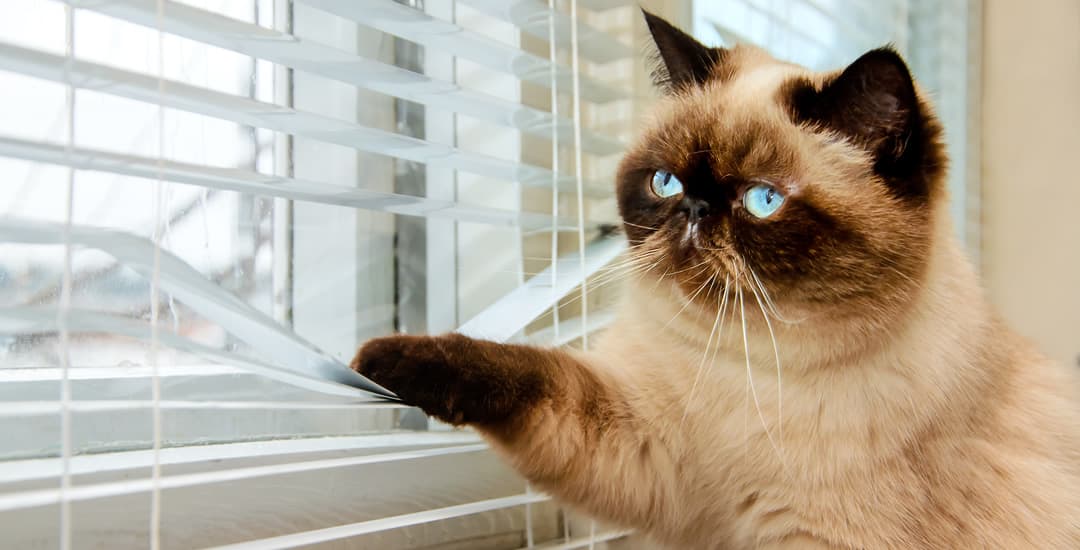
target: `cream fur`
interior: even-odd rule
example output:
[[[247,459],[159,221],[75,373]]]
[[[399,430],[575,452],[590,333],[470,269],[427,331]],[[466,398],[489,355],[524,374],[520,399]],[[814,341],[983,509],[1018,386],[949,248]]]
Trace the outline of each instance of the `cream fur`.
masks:
[[[631,278],[616,322],[589,351],[571,355],[594,383],[564,383],[562,397],[545,402],[512,430],[482,430],[520,471],[567,503],[597,517],[639,529],[672,548],[717,549],[816,548],[843,549],[1028,548],[1080,549],[1080,372],[1049,361],[998,320],[983,295],[976,274],[953,238],[944,195],[939,189],[930,202],[929,228],[908,229],[879,184],[852,185],[859,178],[871,181],[865,157],[836,136],[782,127],[783,111],[762,99],[789,75],[810,74],[794,66],[778,64],[755,49],[734,50],[726,61],[753,78],[706,85],[705,95],[676,97],[662,104],[656,122],[646,130],[642,150],[668,146],[670,157],[687,157],[676,148],[702,132],[739,136],[739,124],[772,132],[745,157],[767,163],[778,148],[792,152],[786,169],[813,183],[812,191],[880,243],[891,243],[898,234],[924,248],[904,251],[927,259],[917,281],[884,264],[880,268],[898,282],[877,301],[817,310],[774,295],[779,313],[792,322],[771,318],[780,367],[758,297],[744,293],[745,341],[738,301],[729,295],[728,316],[716,324],[717,304],[688,299],[683,287],[653,272]],[[709,343],[713,326],[722,331],[719,345]]]
[[[755,299],[745,297],[750,370],[761,411],[747,391],[748,377],[739,315],[726,321],[718,356],[701,362],[716,313],[691,306],[677,316],[679,302],[647,278],[632,283],[617,321],[591,351],[577,355],[623,402],[619,420],[600,442],[567,435],[570,429],[554,411],[540,412],[525,445],[495,441],[527,475],[570,461],[588,462],[584,469],[597,479],[582,487],[548,486],[558,495],[598,517],[640,528],[674,548],[748,549],[753,548],[1080,548],[1080,414],[1076,373],[1045,359],[995,319],[986,304],[972,269],[959,251],[944,216],[939,213],[926,286],[908,316],[895,331],[874,336],[857,349],[846,349],[830,331],[843,330],[842,324],[812,317],[791,325],[773,321],[780,353],[783,411],[781,438],[777,374],[772,345]],[[703,369],[692,403],[688,403],[690,387]]]

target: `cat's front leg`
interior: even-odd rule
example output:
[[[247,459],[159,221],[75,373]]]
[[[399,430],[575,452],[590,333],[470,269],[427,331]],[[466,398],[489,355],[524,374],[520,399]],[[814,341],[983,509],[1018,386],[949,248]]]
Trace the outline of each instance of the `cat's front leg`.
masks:
[[[507,345],[473,339],[456,333],[439,336],[419,336],[399,335],[374,339],[362,345],[351,365],[353,369],[398,394],[405,402],[419,407],[432,416],[453,424],[472,424],[480,427],[495,428],[513,422],[543,401],[557,397],[565,381],[558,378],[568,373],[559,373],[560,362],[569,361],[563,352],[518,345]]]
[[[440,336],[392,336],[371,340],[360,349],[351,367],[399,395],[405,401],[446,422],[475,426],[522,474],[543,489],[603,519],[634,527],[676,528],[682,505],[675,496],[678,481],[674,460],[627,399],[628,389],[589,362],[592,358],[562,350],[494,343],[451,334]],[[660,518],[672,518],[666,526]]]

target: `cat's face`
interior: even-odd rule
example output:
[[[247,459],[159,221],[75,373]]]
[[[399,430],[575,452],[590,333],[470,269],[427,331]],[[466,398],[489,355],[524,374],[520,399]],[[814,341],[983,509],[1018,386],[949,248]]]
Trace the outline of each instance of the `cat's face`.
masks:
[[[901,301],[917,287],[928,255],[932,205],[940,200],[944,166],[939,126],[918,95],[904,62],[891,50],[872,50],[841,72],[820,75],[774,59],[758,49],[739,47],[728,50],[706,48],[658,18],[645,14],[659,53],[656,81],[667,92],[653,124],[643,133],[620,165],[617,183],[618,204],[633,251],[653,265],[649,273],[677,283],[684,294],[704,303],[717,303],[725,288],[767,293],[774,301],[807,308],[851,307],[855,302],[878,308],[883,300]]]

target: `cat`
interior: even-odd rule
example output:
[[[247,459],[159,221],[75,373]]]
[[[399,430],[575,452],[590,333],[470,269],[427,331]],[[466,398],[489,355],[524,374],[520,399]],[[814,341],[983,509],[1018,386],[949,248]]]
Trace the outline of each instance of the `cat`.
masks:
[[[383,337],[364,343],[351,366],[440,420],[476,428],[520,473],[561,501],[594,517],[635,529],[668,547],[701,549],[800,548],[841,549],[1080,548],[1080,421],[1078,372],[1047,360],[1000,321],[987,303],[971,265],[952,236],[945,186],[946,161],[940,125],[900,55],[888,47],[867,52],[841,71],[818,73],[781,61],[754,47],[709,48],[658,17],[644,13],[656,50],[655,82],[662,92],[656,115],[621,161],[615,182],[632,265],[616,320],[587,352],[501,344],[456,335]]]

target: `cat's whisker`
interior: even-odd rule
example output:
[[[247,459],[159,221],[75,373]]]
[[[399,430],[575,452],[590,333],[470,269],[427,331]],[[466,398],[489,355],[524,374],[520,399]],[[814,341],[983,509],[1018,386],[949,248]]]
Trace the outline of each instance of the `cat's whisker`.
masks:
[[[484,273],[491,273],[521,275],[528,277],[534,277],[543,273],[543,271],[536,271],[505,269],[488,269]],[[596,271],[600,275],[606,275],[610,271],[615,271],[627,267],[631,267],[635,264],[628,262],[624,265],[616,266],[613,268],[606,267]],[[558,276],[560,280],[574,278],[578,278],[578,274],[560,274]],[[469,270],[470,266],[458,266],[457,271],[462,272]],[[641,263],[646,264],[648,260],[642,260]],[[657,264],[662,260],[658,260],[653,263]]]
[[[617,277],[608,278],[602,281],[590,281],[589,288],[593,290],[598,290],[602,288],[607,287],[626,280],[637,275],[637,272],[629,272]],[[569,305],[582,298],[579,292],[577,295],[567,300],[559,302],[561,306]]]
[[[766,305],[775,318],[786,324],[797,324],[805,321],[808,317],[804,317],[797,319],[791,319],[780,313],[778,309],[761,280],[751,267],[747,266],[747,269],[757,287],[761,292]]]
[[[708,287],[704,291],[702,297],[704,299],[708,298],[713,291],[715,284],[719,282],[719,280],[715,273],[709,278]],[[695,314],[695,319],[700,319],[705,310],[704,308],[698,308]]]
[[[751,389],[752,387],[750,374],[748,369],[745,387],[744,398],[744,406],[743,410],[744,414],[744,448],[749,447],[749,418]],[[742,292],[736,278],[736,294],[741,304]],[[732,306],[732,316],[734,319],[735,309]],[[744,452],[744,461],[747,456]],[[744,343],[745,346],[745,338]]]
[[[610,274],[605,278],[590,279],[589,289],[594,291],[606,286],[608,286],[635,276],[641,276],[657,266],[663,260],[661,259],[649,265],[644,265],[638,268],[618,273]],[[559,307],[565,307],[573,304],[582,298],[580,293],[573,297],[559,302]],[[550,310],[546,314],[550,314]]]
[[[760,403],[753,380],[746,321],[745,314],[744,300],[741,287],[737,287],[740,313],[747,379],[753,399],[756,411],[767,439],[780,461],[783,468],[787,471],[787,465],[784,456],[780,451],[773,438],[761,408]],[[738,271],[737,277],[741,274],[741,270]]]
[[[656,281],[650,291],[655,291],[663,281],[670,273],[670,267],[667,267],[664,272]]]
[[[747,270],[752,278],[748,281],[761,292],[761,297],[764,301],[764,304],[770,313],[779,320],[784,320],[783,315],[780,314],[771,298],[768,294],[763,284],[752,268],[753,267],[747,266]]]
[[[777,388],[777,417],[779,445],[782,451],[784,442],[783,431],[783,407],[781,365],[781,360],[779,355],[777,342],[768,313],[763,305],[762,298],[753,284],[748,285],[754,293],[756,301],[765,320],[773,347],[774,355],[776,362]]]
[[[601,285],[617,281],[626,279],[645,272],[649,268],[648,264],[627,269],[623,271],[607,274],[602,277],[590,278],[590,285]]]
[[[657,231],[660,229],[656,227],[651,227],[637,224],[629,222],[624,220],[622,223],[630,226],[653,231]]]
[[[695,265],[684,269],[673,272],[668,273],[668,275],[673,275],[685,272],[695,268],[701,268],[689,277],[691,280],[695,279],[702,274],[709,270],[711,266],[709,266],[707,261],[702,261]]]
[[[646,264],[658,258],[659,254],[655,253],[651,253],[647,254],[642,254],[629,258],[627,258],[617,263],[610,264],[597,271],[601,273],[616,271],[625,267],[633,267],[631,266]]]
[[[694,381],[691,387],[680,423],[680,429],[685,422],[693,402],[697,387],[701,379],[701,376],[708,358],[714,335],[716,332],[722,316],[722,310],[718,308],[716,316],[708,337],[702,358],[697,369]],[[716,344],[719,346],[719,339]]]
[[[627,273],[619,277],[610,278],[599,282],[591,281],[589,284],[589,288],[593,290],[598,290],[607,287],[617,287],[617,285],[634,277],[640,276],[644,271],[643,272]],[[572,304],[575,301],[581,298],[580,293],[565,301],[559,303],[564,306]]]
[[[660,258],[650,265],[643,274],[651,271],[656,267],[662,263],[663,259],[664,258]]]
[[[659,265],[662,259],[659,259],[650,263],[643,262],[632,266],[628,266],[622,270],[605,273],[590,280],[592,285],[601,285],[638,275],[642,275]]]
[[[673,275],[686,272],[699,267],[703,266],[707,266],[709,260],[702,260],[702,261],[689,267],[669,273],[671,275]],[[693,276],[695,277],[698,275],[696,274]]]
[[[716,252],[728,252],[730,251],[724,249],[718,248],[709,247],[701,245],[695,244],[695,248],[696,248],[700,250],[704,250]]]
[[[629,267],[641,264],[646,264],[650,261],[661,256],[662,250],[653,250],[632,253],[616,262],[610,263],[598,269],[596,273],[599,275]],[[489,273],[503,273],[530,276],[535,276],[541,274],[544,270],[536,271],[505,269],[503,270],[488,270]],[[540,257],[526,256],[522,259],[529,261],[540,261],[551,262],[551,257]],[[578,277],[578,274],[560,274],[560,278],[563,277],[569,278]],[[460,266],[456,269],[462,271],[469,269],[469,266]]]
[[[652,259],[653,255],[641,254],[620,259],[619,261],[607,264],[599,269],[600,272],[611,271],[616,270],[624,266],[634,264],[642,261],[646,261]]]
[[[724,291],[721,298],[717,299],[719,304],[716,317],[700,364],[689,394],[680,425],[680,428],[684,423],[692,406],[698,385],[703,376],[703,372],[711,370],[712,365],[719,351],[723,327],[722,320],[725,314],[727,306],[730,284],[730,277],[725,275],[724,287]],[[716,346],[711,359],[708,359],[710,345],[713,340],[713,333],[716,333]]]
[[[616,272],[627,267],[633,267],[647,264],[663,258],[656,255],[641,255],[643,256],[636,257],[622,261],[617,264],[610,264],[597,272],[601,274],[606,273]]]
[[[681,315],[686,309],[696,298],[710,281],[716,276],[715,271],[707,280],[692,293],[679,310],[669,321],[662,326],[662,330],[665,329]],[[710,268],[707,264],[703,269],[696,273],[692,277],[696,277]]]
[[[641,262],[646,262],[658,256],[658,252],[654,252],[650,251],[636,254],[624,258],[617,262],[611,263],[603,267],[599,271],[601,272],[617,270],[625,266]]]
[[[590,278],[590,282],[600,282],[605,280],[622,278],[634,274],[643,273],[653,268],[661,262],[663,258],[654,260],[646,258],[624,264],[615,269],[609,269],[602,271],[598,271],[597,274]]]

